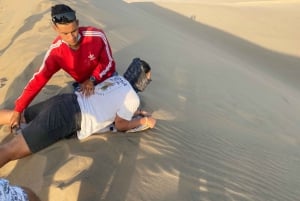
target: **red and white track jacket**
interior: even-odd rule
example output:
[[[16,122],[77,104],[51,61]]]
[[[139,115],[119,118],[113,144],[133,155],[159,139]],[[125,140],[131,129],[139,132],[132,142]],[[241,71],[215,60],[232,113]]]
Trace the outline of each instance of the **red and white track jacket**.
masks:
[[[80,47],[76,50],[71,49],[59,36],[56,38],[50,47],[45,56],[42,64],[38,71],[33,76],[24,89],[20,97],[15,101],[15,111],[22,112],[30,103],[45,85],[52,76],[54,74],[61,69],[63,70],[73,77],[77,82],[81,83],[93,76],[96,78],[96,82],[98,83],[113,75],[116,70],[114,61],[109,43],[103,31],[92,27],[79,27],[80,43]]]

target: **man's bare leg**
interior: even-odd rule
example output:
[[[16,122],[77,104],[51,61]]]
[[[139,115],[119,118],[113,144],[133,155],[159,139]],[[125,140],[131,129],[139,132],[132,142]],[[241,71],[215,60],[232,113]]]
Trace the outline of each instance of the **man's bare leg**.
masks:
[[[12,139],[5,143],[0,145],[0,168],[10,161],[22,158],[31,154],[32,154],[22,134],[21,133],[19,134],[14,136]]]

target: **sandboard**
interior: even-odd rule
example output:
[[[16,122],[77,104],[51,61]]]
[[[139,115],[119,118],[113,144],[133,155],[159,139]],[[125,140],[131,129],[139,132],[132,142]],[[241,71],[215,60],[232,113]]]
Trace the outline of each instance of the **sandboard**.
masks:
[[[146,125],[141,125],[135,128],[133,128],[131,129],[126,131],[126,133],[133,133],[143,131],[149,129],[150,127]]]
[[[141,125],[139,126],[126,131],[126,133],[132,133],[139,132],[149,129],[150,127],[146,125]],[[116,128],[115,127],[114,123],[112,123],[112,124],[105,128],[106,129],[101,130],[101,132],[109,132],[107,131],[114,132],[118,132]],[[144,116],[137,115],[139,116],[135,116],[134,119],[138,118],[142,118]]]

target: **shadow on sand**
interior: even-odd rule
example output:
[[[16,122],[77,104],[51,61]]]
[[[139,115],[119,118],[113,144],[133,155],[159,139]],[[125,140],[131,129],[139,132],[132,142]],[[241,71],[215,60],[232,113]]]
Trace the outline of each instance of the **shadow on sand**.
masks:
[[[255,194],[258,190],[244,189],[230,180],[234,175],[233,171],[238,171],[233,167],[225,167],[221,157],[223,153],[215,153],[213,148],[206,147],[205,143],[212,140],[209,136],[214,131],[190,129],[190,125],[199,123],[196,114],[190,114],[196,118],[189,121],[183,119],[171,121],[158,121],[157,128],[137,135],[118,134],[105,134],[98,136],[93,136],[81,143],[75,139],[64,140],[34,155],[18,161],[14,169],[7,177],[16,183],[24,178],[24,166],[40,173],[42,184],[39,195],[45,200],[52,200],[48,196],[50,190],[49,186],[55,186],[63,191],[76,182],[80,183],[77,201],[116,200],[187,200],[191,201],[208,200],[254,200],[279,200],[278,193],[273,195]],[[124,71],[132,58],[138,56],[148,61],[153,67],[153,82],[143,98],[148,103],[144,106],[155,110],[161,108],[175,113],[181,108],[164,101],[164,97],[168,96],[177,99],[177,90],[191,90],[196,93],[202,85],[197,85],[200,76],[195,69],[201,68],[201,60],[206,60],[203,50],[199,46],[199,52],[189,52],[189,45],[210,44],[215,48],[215,54],[212,59],[226,52],[248,64],[247,66],[269,73],[299,89],[300,59],[268,50],[232,35],[202,24],[150,3],[139,3],[127,4],[121,1],[114,0],[109,2],[94,2],[95,8],[99,8],[99,16],[103,15],[105,30],[108,36],[115,39],[112,44],[120,42],[125,45],[114,54],[119,66],[119,71]],[[14,101],[20,94],[24,86],[19,85],[28,81],[37,65],[41,63],[43,54],[39,54],[33,61],[13,82],[1,108],[12,108]],[[87,169],[80,170],[71,177],[60,180],[55,178],[57,171],[68,164],[74,157],[90,158],[91,162]],[[184,68],[189,81],[186,85],[189,89],[182,89],[174,73],[174,69]],[[137,41],[127,43],[115,35],[124,35],[125,38],[132,33],[144,36]],[[160,181],[160,174],[173,173],[178,179],[170,179],[169,186],[163,186],[164,181]],[[159,154],[148,152],[141,146],[142,139],[150,141],[153,147]],[[239,172],[239,179],[249,182],[256,184],[246,172]],[[284,200],[296,200],[300,195],[299,190],[297,194],[287,195]],[[23,27],[16,34],[15,38],[31,27]],[[42,19],[33,15],[29,20],[33,22]],[[199,105],[189,105],[187,110],[192,111]],[[52,86],[53,91],[61,90],[59,86]],[[171,189],[174,184],[174,191],[164,192],[163,189]],[[149,193],[150,189],[155,189],[156,195]],[[107,18],[108,13],[118,19]],[[163,88],[152,92],[151,88]],[[289,189],[284,189],[285,195],[289,193]],[[143,155],[142,159],[138,159],[139,154]],[[32,164],[40,161],[41,165]],[[145,171],[145,177],[140,171]],[[30,181],[24,182],[30,184]]]

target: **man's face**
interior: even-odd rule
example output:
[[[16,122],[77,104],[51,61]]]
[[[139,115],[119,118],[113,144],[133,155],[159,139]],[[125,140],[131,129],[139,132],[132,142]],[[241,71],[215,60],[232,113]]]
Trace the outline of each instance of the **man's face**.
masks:
[[[79,35],[78,28],[78,20],[75,21],[67,24],[58,24],[58,23],[54,25],[54,28],[55,30],[62,39],[64,41],[70,46],[76,46],[78,41],[78,33]]]

